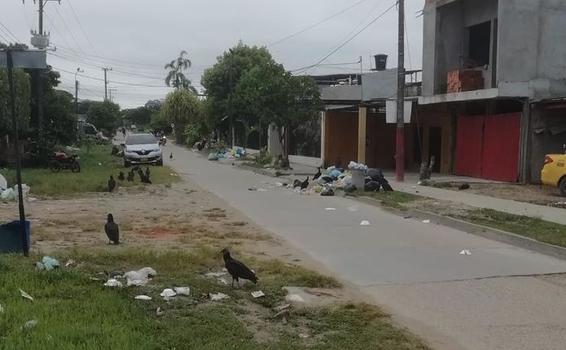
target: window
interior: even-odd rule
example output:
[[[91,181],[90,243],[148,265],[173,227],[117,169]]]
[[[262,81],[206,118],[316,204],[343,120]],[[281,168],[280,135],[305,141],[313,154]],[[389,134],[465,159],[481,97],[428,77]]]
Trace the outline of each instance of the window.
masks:
[[[469,61],[468,63],[470,67],[489,65],[490,61],[491,33],[491,22],[487,22],[469,27],[469,44],[468,51]]]

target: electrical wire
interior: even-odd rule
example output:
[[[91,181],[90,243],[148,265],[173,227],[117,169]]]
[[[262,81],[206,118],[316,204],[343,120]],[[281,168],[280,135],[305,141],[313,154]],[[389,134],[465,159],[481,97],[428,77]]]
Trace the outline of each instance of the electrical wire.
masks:
[[[80,44],[76,38],[73,32],[67,24],[67,23],[64,18],[61,14],[57,6],[52,7],[54,8],[57,15],[60,19],[63,24],[63,25],[67,31],[70,35],[72,39],[77,46],[80,52],[85,53]]]
[[[10,30],[10,29],[1,22],[0,21],[0,26],[5,29],[3,30],[5,34],[14,39],[16,43],[21,43],[21,42]],[[1,27],[0,29],[1,31]]]
[[[409,66],[411,70],[413,66],[412,63],[411,50],[410,46],[409,37],[406,18],[404,21],[405,35],[407,50],[408,57],[409,61]]]
[[[108,82],[111,82],[112,84],[130,86],[140,87],[157,88],[170,88],[165,85],[154,85],[138,83],[125,82],[121,81],[108,80]],[[93,80],[104,82],[104,79],[90,76],[88,75],[81,74],[81,77]],[[52,67],[54,68],[54,70],[63,72],[74,75],[76,72],[69,71],[61,68],[56,67]]]
[[[350,6],[339,11],[328,17],[327,17],[320,21],[306,27],[296,32],[286,36],[271,43],[266,46],[268,47],[272,47],[292,38],[293,38],[329,21],[330,20],[335,18],[342,14],[343,14],[369,0],[362,0],[355,3]]]
[[[321,59],[312,65],[296,69],[291,71],[293,73],[300,74],[307,71],[312,68],[317,67],[349,43],[376,22],[384,16],[390,11],[397,6],[397,2],[396,2],[388,8],[383,12],[367,24],[341,44],[337,47],[331,51]]]
[[[82,33],[87,40],[90,46],[93,50],[94,52],[98,54],[98,53],[90,38],[84,29],[84,28],[80,20],[78,15],[73,6],[71,0],[67,0],[66,2],[69,6],[74,17],[77,23],[78,23]]]

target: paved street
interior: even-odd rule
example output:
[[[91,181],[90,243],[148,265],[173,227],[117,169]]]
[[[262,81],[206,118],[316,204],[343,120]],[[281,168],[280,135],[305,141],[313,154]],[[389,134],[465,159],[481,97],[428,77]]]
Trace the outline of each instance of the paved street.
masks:
[[[289,241],[342,279],[354,285],[391,313],[401,322],[428,340],[437,349],[563,349],[563,336],[566,332],[566,277],[553,274],[566,272],[566,262],[452,229],[396,216],[374,207],[343,198],[301,195],[272,185],[278,180],[229,166],[211,162],[192,152],[175,146],[168,146],[165,152],[167,159],[171,150],[175,158],[169,162],[179,173],[220,197],[264,228]],[[463,256],[458,253],[464,249],[471,250],[472,256]],[[361,220],[369,220],[372,226],[360,226]],[[248,191],[250,187],[264,188],[268,191]],[[336,208],[336,211],[326,211],[328,207]]]

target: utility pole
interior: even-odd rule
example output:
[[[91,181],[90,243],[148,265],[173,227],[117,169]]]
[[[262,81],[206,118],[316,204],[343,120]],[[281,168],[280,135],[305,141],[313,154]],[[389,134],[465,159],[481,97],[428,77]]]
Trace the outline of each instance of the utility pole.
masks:
[[[397,181],[404,182],[405,162],[405,141],[404,118],[405,80],[405,75],[404,60],[405,56],[404,52],[405,30],[405,11],[404,0],[398,0],[399,19],[398,40],[398,80],[397,103],[397,122],[396,145],[396,177]]]
[[[79,83],[77,77],[78,73],[82,73],[85,71],[80,68],[77,68],[75,75],[75,109],[77,116],[79,113],[78,99]]]
[[[104,75],[104,80],[105,90],[104,101],[108,101],[108,86],[107,73],[108,71],[112,71],[112,68],[108,67],[103,67]]]

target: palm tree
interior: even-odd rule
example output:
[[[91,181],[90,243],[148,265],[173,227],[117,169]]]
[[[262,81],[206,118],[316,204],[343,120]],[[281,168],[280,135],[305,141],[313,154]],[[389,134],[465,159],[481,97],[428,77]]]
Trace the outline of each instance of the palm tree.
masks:
[[[165,79],[166,86],[173,87],[178,90],[181,89],[185,89],[190,91],[196,94],[197,92],[195,88],[192,85],[191,81],[187,78],[183,72],[189,69],[192,65],[191,60],[185,55],[189,54],[184,50],[182,50],[178,58],[165,65],[164,69],[169,70],[169,71]]]

